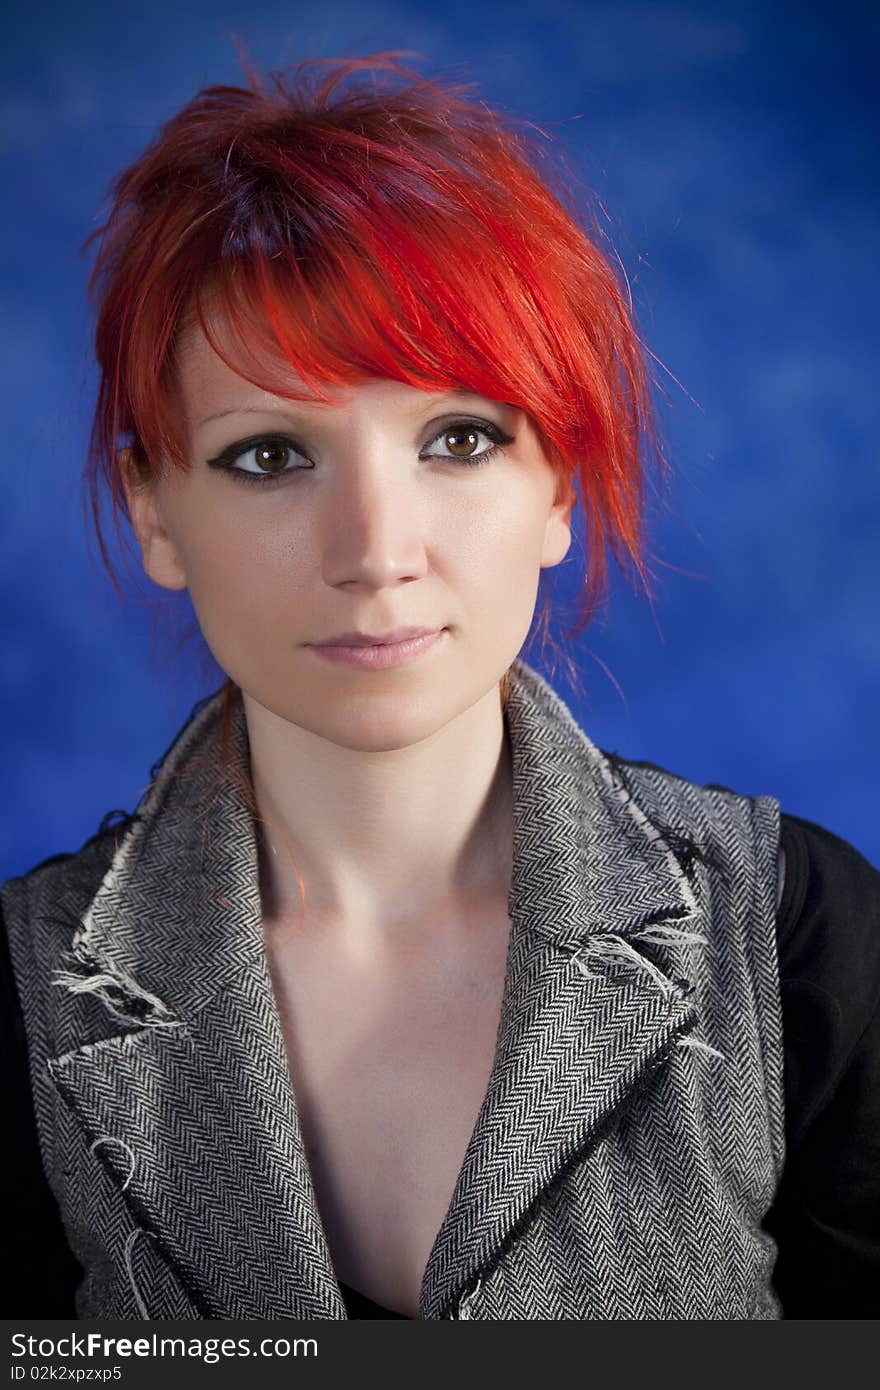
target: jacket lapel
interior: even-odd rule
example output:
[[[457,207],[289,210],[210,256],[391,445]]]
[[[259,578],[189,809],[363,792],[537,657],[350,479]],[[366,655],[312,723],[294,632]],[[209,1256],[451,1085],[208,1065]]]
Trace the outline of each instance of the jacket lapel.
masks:
[[[343,1318],[344,1309],[315,1199],[265,954],[254,821],[235,783],[219,774],[219,696],[203,705],[168,752],[74,940],[71,969],[59,983],[106,1003],[107,1037],[75,1038],[49,1065],[56,1084],[118,1182],[139,1226],[155,1241],[204,1318]],[[648,1070],[696,1019],[684,993],[644,952],[639,933],[660,923],[686,925],[697,911],[688,877],[660,834],[629,799],[605,760],[541,676],[519,661],[512,671],[506,715],[512,748],[515,816],[510,941],[500,1023],[492,1075],[451,1202],[428,1260],[421,1294],[421,1317],[444,1316],[571,1157],[590,1143]],[[247,765],[247,733],[240,701],[232,726],[233,753]]]
[[[685,873],[663,838],[628,797],[605,758],[580,729],[563,703],[536,672],[518,661],[506,711],[513,757],[514,825],[513,873],[509,901],[511,932],[497,1046],[491,1078],[449,1208],[428,1261],[422,1291],[421,1316],[441,1317],[492,1262],[525,1214],[571,1158],[592,1142],[652,1067],[697,1020],[684,991],[645,956],[639,934],[653,927],[693,928],[698,908]]]
[[[100,1138],[99,1157],[114,1172],[139,1225],[156,1243],[204,1317],[224,1319],[344,1317],[344,1310],[321,1224],[305,1154],[263,942],[257,855],[252,818],[233,782],[218,778],[218,703],[215,699],[185,729],[165,760],[74,941],[74,968],[67,979],[68,987],[105,1000],[111,1037],[69,1049],[49,1065],[57,1085],[94,1142]],[[243,716],[233,723],[234,754],[247,756]]]

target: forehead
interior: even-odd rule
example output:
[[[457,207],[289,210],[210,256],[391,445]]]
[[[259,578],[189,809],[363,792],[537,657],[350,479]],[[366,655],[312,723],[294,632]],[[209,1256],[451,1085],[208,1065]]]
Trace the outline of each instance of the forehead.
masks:
[[[394,379],[381,378],[346,386],[324,385],[326,401],[314,394],[288,361],[267,340],[265,350],[257,356],[239,343],[216,321],[209,325],[224,355],[217,352],[199,324],[189,327],[181,338],[176,357],[178,380],[187,421],[193,428],[235,410],[272,410],[294,401],[298,413],[327,412],[348,406],[380,404],[385,408],[416,414],[435,398],[482,399],[464,388],[450,387],[438,392],[426,392]]]
[[[245,399],[258,406],[261,396],[271,403],[275,394],[288,393],[314,399],[303,381],[267,337],[257,352],[236,340],[225,326],[214,318],[209,324],[212,338],[222,351],[217,351],[200,324],[189,325],[182,334],[175,356],[178,382],[186,404],[201,414],[226,408]]]

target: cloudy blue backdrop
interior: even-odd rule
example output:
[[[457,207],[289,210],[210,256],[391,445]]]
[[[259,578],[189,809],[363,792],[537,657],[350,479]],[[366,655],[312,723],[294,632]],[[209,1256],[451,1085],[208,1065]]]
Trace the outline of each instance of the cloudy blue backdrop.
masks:
[[[880,863],[880,819],[877,814],[880,524],[877,460],[877,24],[867,5],[620,0],[512,0],[435,4],[286,0],[47,4],[7,5],[0,103],[7,216],[2,230],[3,442],[4,747],[2,876],[23,871],[48,854],[77,848],[110,807],[133,807],[156,760],[197,698],[215,685],[187,648],[177,654],[155,631],[153,607],[133,593],[122,606],[87,550],[78,491],[94,389],[84,291],[88,266],[76,249],[102,213],[108,182],[169,115],[204,85],[242,80],[230,32],[240,35],[259,67],[394,47],[420,52],[428,71],[454,70],[477,81],[489,100],[556,133],[609,212],[608,228],[627,271],[644,337],[668,370],[663,423],[679,482],[654,532],[659,591],[653,610],[618,584],[606,616],[573,651],[586,693],[574,697],[560,672],[557,685],[599,745],[658,762],[693,779],[777,796],[785,809],[822,822]]]

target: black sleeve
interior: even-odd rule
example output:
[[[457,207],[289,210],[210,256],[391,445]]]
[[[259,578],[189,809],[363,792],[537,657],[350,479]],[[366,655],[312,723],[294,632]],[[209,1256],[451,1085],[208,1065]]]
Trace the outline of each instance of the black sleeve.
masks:
[[[779,1253],[774,1281],[786,1318],[867,1318],[880,1316],[880,874],[853,846],[823,828],[794,816],[782,815],[782,844],[785,855],[785,884],[777,916],[784,1050],[787,1153],[781,1183],[766,1226],[778,1243]]]
[[[6,1141],[1,1147],[0,1174],[3,1209],[2,1237],[5,1292],[0,1301],[0,1312],[4,1318],[76,1318],[74,1295],[83,1273],[68,1246],[57,1205],[45,1176],[39,1151],[29,1074],[26,1037],[12,968],[6,930],[0,914],[0,1063],[4,1089],[4,1118],[7,1123]]]

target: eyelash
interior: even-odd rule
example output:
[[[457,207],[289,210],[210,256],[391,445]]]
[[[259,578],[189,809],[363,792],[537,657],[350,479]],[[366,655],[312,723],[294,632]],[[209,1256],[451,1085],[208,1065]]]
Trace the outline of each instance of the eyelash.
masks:
[[[280,472],[252,472],[233,467],[234,463],[245,454],[262,445],[285,445],[302,458],[308,458],[292,438],[283,434],[263,434],[233,443],[215,457],[207,461],[209,467],[220,469],[247,483],[254,483],[260,486],[270,485],[296,473],[310,471],[303,467],[292,467]],[[508,435],[492,422],[468,418],[463,418],[443,427],[428,443],[433,443],[447,434],[457,431],[472,430],[485,435],[493,442],[492,446],[473,458],[457,458],[453,455],[428,455],[446,463],[475,468],[487,463],[504,447],[514,443],[514,438]]]

